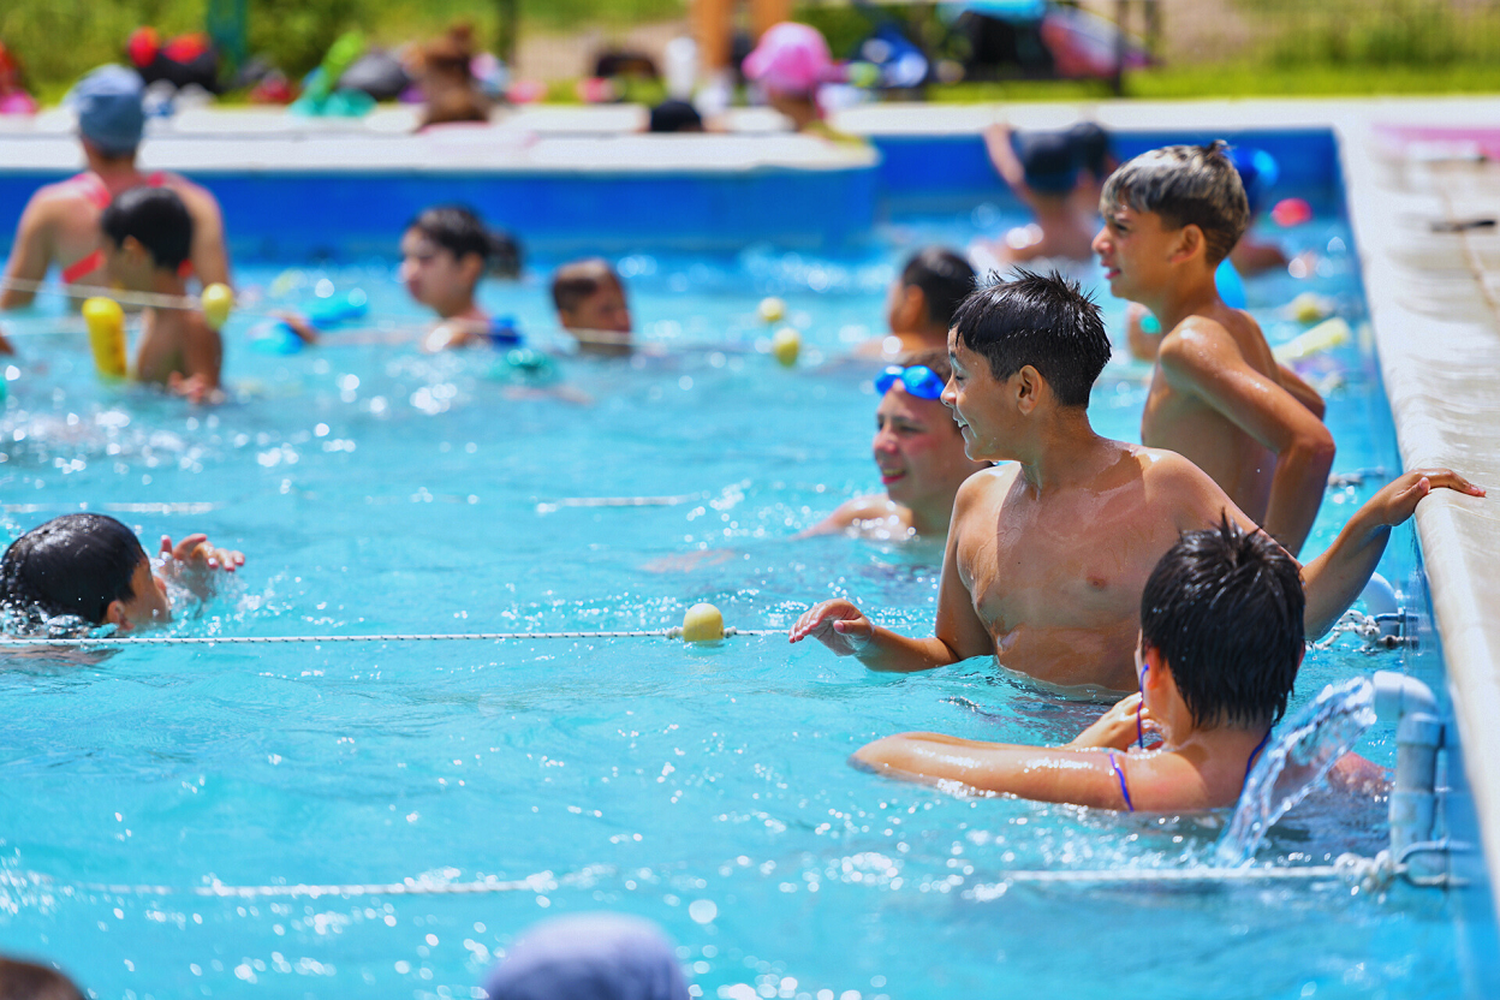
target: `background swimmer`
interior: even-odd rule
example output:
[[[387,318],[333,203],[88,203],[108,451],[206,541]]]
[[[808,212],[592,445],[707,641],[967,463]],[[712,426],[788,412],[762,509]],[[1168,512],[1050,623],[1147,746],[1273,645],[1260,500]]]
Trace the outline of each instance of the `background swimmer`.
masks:
[[[886,305],[890,334],[883,338],[866,341],[855,350],[855,357],[877,357],[893,361],[904,351],[936,350],[946,355],[946,339],[954,311],[975,287],[976,275],[974,269],[964,257],[942,246],[929,246],[912,255],[889,288]]]
[[[107,273],[126,290],[184,297],[188,288],[179,268],[188,257],[193,240],[193,219],[179,196],[167,187],[137,187],[119,193],[99,218]],[[219,397],[223,345],[219,333],[208,325],[200,309],[154,307],[143,310],[142,331],[137,350],[134,375],[138,380],[162,384],[197,403]]]
[[[876,539],[904,539],[912,537],[946,537],[957,489],[973,473],[988,467],[988,463],[968,459],[963,439],[951,413],[938,399],[952,372],[945,352],[930,350],[903,354],[898,365],[890,367],[875,381],[881,397],[876,413],[877,430],[871,448],[887,492],[856,498],[845,503],[824,520],[798,537],[845,532]]]
[[[552,284],[552,295],[560,325],[577,339],[580,353],[604,356],[622,356],[632,353],[632,321],[623,284],[612,266],[602,258],[590,258],[563,264],[555,272]]]
[[[1035,799],[1130,811],[1192,810],[1232,806],[1238,799],[1251,767],[1285,711],[1305,649],[1303,627],[1305,600],[1297,562],[1262,531],[1244,531],[1225,518],[1217,528],[1188,532],[1162,557],[1147,580],[1140,601],[1141,630],[1135,659],[1139,691],[1120,701],[1071,742],[1055,749],[976,741],[930,733],[906,733],[876,741],[856,751],[853,760],[894,777],[959,782],[968,787]],[[1162,737],[1161,746],[1142,750],[1147,731]]]
[[[1019,263],[1042,258],[1087,261],[1092,255],[1090,244],[1095,225],[1092,205],[1083,204],[1074,194],[1079,184],[1080,157],[1087,151],[1092,165],[1101,162],[1095,155],[1095,143],[1089,142],[1076,147],[1067,134],[1048,132],[1015,133],[1007,124],[997,124],[985,130],[984,138],[993,166],[1011,190],[1033,213],[1035,223],[1009,231],[1003,240],[988,244],[988,249],[998,263]]]
[[[133,531],[115,518],[100,514],[82,513],[59,516],[27,532],[10,545],[0,560],[0,609],[13,616],[23,629],[40,627],[59,617],[75,618],[92,626],[114,623],[121,632],[172,620],[168,580],[186,588],[195,597],[204,601],[216,593],[222,574],[235,572],[245,561],[242,552],[214,547],[203,533],[191,534],[174,544],[169,536],[161,536],[159,575],[153,574],[152,563]]]

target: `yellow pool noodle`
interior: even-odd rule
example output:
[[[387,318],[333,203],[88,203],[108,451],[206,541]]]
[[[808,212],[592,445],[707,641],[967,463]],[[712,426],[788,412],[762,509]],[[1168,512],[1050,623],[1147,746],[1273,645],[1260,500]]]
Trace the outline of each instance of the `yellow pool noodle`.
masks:
[[[99,296],[87,299],[82,306],[82,314],[88,330],[92,352],[98,372],[107,378],[122,379],[127,377],[127,349],[123,310],[117,302],[107,297]]]
[[[1291,340],[1273,349],[1273,354],[1278,362],[1285,364],[1337,347],[1349,341],[1353,335],[1346,321],[1340,317],[1335,316],[1313,327]]]

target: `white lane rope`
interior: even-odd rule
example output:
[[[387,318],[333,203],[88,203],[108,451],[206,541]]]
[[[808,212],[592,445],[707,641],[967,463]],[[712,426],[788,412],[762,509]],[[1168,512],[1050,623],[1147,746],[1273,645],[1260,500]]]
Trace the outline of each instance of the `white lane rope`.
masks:
[[[222,636],[200,637],[174,636],[119,636],[52,638],[44,637],[0,637],[0,648],[50,646],[67,648],[109,646],[215,645],[375,643],[462,641],[519,641],[565,639],[647,638],[677,639],[681,637],[682,629],[678,626],[668,629],[623,631],[582,631],[410,634],[319,635],[307,636]],[[785,629],[740,629],[725,627],[724,638],[740,637],[785,636]]]
[[[11,277],[0,279],[0,287],[35,293],[52,294],[78,299],[100,296],[113,299],[117,302],[154,308],[199,309],[203,305],[199,296],[184,296],[147,292],[129,291],[108,286],[90,285],[58,285],[50,282]]]
[[[1244,867],[1193,867],[1168,869],[1016,870],[998,872],[994,880],[971,888],[978,899],[996,898],[1010,884],[1130,885],[1135,884],[1241,884],[1334,881],[1357,883],[1368,891],[1385,887],[1396,877],[1407,875],[1406,865],[1392,862],[1387,851],[1373,858],[1344,854],[1333,865]],[[551,872],[542,872],[520,879],[504,880],[492,877],[476,881],[452,882],[407,878],[400,882],[365,884],[322,884],[232,885],[217,882],[189,887],[143,884],[57,883],[47,876],[29,872],[21,881],[36,887],[69,894],[92,893],[118,897],[139,896],[189,896],[232,899],[476,895],[531,891],[541,893],[573,884],[593,884],[599,873],[556,876]]]

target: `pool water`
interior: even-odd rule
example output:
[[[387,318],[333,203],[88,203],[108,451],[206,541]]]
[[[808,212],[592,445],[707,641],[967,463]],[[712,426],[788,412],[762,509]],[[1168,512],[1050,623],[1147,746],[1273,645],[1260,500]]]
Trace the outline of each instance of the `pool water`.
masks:
[[[9,658],[0,670],[0,694],[12,708],[0,753],[0,950],[53,959],[99,997],[262,996],[465,997],[520,930],[546,915],[611,908],[656,919],[677,944],[697,996],[832,998],[994,997],[1064,986],[1063,996],[1456,996],[1456,937],[1445,897],[1399,885],[1373,896],[1339,882],[1246,887],[1034,885],[1008,881],[1007,871],[1177,868],[1209,863],[1225,816],[1140,817],[1005,799],[974,799],[876,778],[845,763],[870,738],[914,728],[1027,743],[1071,738],[1099,709],[1034,693],[977,659],[919,676],[878,676],[819,647],[771,635],[694,649],[660,638],[133,648],[112,655]],[[424,320],[394,281],[394,260],[247,264],[237,272],[252,306],[226,329],[231,402],[209,410],[97,381],[78,324],[50,303],[5,324],[26,356],[8,375],[0,472],[9,535],[81,507],[115,513],[148,539],[202,530],[248,559],[224,594],[179,618],[167,634],[210,636],[666,629],[694,602],[712,600],[738,628],[785,628],[813,601],[844,594],[897,630],[930,630],[941,554],[937,547],[791,537],[851,496],[880,489],[868,448],[876,402],[868,371],[827,363],[881,327],[885,289],[905,253],[932,240],[961,245],[1014,219],[984,205],[968,219],[899,218],[863,256],[824,259],[755,246],[732,258],[639,254],[619,260],[642,339],[662,352],[628,361],[558,360],[560,383],[593,399],[580,406],[505,368],[489,350],[425,357],[409,336]],[[1363,310],[1347,224],[1325,204],[1313,222],[1282,235],[1294,249],[1319,251],[1309,277],[1253,280],[1250,300],[1274,344],[1303,329],[1274,310],[1302,290],[1329,294],[1356,325]],[[1371,359],[1352,344],[1313,364],[1328,385],[1338,471],[1395,469],[1394,446]],[[1316,794],[1279,824],[1257,859],[1266,864],[1325,864],[1347,850],[1370,856],[1385,844],[1384,805]],[[357,287],[370,295],[372,335],[346,332],[305,353],[274,357],[247,346],[258,312],[308,305]],[[488,894],[203,898],[192,887],[380,884],[522,882]],[[1146,367],[1120,357],[1099,380],[1090,412],[1102,433],[1137,436]],[[534,344],[557,345],[539,260],[522,283],[486,283],[484,305],[516,316]],[[1370,654],[1353,638],[1308,656],[1293,707],[1352,672],[1399,668],[1402,653]],[[785,371],[768,358],[757,302],[782,295],[806,345],[803,364]],[[1304,557],[1327,545],[1351,509],[1385,481],[1377,472],[1330,493]],[[1359,749],[1385,767],[1395,762],[1391,728],[1377,725]],[[1409,558],[1409,528],[1387,560]],[[1122,310],[1102,292],[1114,327]]]

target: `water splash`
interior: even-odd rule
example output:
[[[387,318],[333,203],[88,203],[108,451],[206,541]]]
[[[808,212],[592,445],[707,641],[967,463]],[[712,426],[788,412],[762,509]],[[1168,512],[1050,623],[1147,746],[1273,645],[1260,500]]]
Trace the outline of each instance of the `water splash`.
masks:
[[[1365,677],[1357,677],[1343,683],[1328,685],[1314,700],[1282,727],[1277,741],[1262,754],[1247,780],[1231,821],[1215,850],[1220,864],[1230,866],[1248,865],[1266,832],[1284,814],[1303,799],[1332,766],[1377,719],[1373,708],[1374,686]]]

